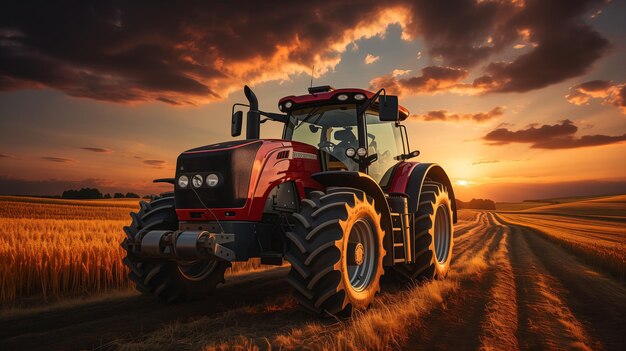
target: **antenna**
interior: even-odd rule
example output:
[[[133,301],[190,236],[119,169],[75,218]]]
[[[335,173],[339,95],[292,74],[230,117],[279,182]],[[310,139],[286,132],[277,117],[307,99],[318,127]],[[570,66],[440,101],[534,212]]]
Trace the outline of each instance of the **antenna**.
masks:
[[[313,63],[311,74],[310,85],[311,88],[313,85],[313,81],[314,69],[315,67]]]

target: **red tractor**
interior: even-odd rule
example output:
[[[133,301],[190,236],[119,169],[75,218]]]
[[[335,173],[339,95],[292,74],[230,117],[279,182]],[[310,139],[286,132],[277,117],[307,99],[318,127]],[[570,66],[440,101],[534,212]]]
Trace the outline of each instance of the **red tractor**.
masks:
[[[141,203],[139,213],[131,213],[132,223],[124,229],[127,236],[121,246],[128,252],[124,262],[130,270],[129,276],[139,291],[169,301],[205,296],[224,281],[224,272],[233,262],[259,258],[262,264],[279,265],[286,259],[291,267],[287,279],[302,306],[317,314],[347,315],[353,310],[369,307],[380,288],[380,278],[385,272],[407,282],[445,277],[450,267],[453,243],[453,224],[457,220],[454,194],[449,178],[439,164],[407,162],[420,153],[410,149],[406,129],[401,123],[410,113],[398,104],[397,96],[386,95],[384,88],[376,93],[359,89],[334,89],[328,86],[311,87],[307,95],[283,97],[278,103],[281,113],[260,112],[255,94],[246,85],[245,92],[249,105],[234,104],[248,107],[245,140],[236,140],[200,147],[183,152],[177,159],[175,178],[159,179],[154,181],[173,183],[174,191]],[[283,139],[259,139],[260,123],[275,121],[283,124]],[[243,113],[238,111],[232,114],[231,135],[235,137],[241,134]]]

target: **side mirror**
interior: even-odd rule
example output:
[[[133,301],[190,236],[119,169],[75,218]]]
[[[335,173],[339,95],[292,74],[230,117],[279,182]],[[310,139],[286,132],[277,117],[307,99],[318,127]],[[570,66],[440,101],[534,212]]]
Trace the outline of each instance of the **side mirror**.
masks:
[[[398,96],[387,95],[379,97],[379,102],[378,106],[379,112],[379,117],[381,121],[397,121],[399,113],[399,107]]]
[[[231,129],[231,135],[232,137],[236,137],[241,135],[242,126],[243,118],[243,111],[238,111],[232,114]]]

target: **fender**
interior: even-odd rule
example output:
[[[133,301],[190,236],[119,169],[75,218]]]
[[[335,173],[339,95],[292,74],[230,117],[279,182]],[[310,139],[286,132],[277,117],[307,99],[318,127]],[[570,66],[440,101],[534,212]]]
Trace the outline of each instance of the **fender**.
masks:
[[[326,171],[312,174],[311,177],[325,187],[349,187],[364,191],[369,196],[373,198],[376,210],[381,213],[381,226],[388,234],[383,239],[385,249],[389,254],[393,249],[393,245],[390,231],[392,227],[392,221],[389,207],[383,191],[375,180],[365,173],[350,171]],[[393,259],[392,255],[388,254],[384,257],[384,265],[387,266],[393,265]]]
[[[412,168],[404,191],[409,197],[409,201],[408,206],[409,212],[416,212],[420,200],[421,188],[426,178],[444,185],[450,195],[453,214],[453,223],[457,223],[457,211],[454,191],[448,176],[441,166],[435,163],[416,163]]]

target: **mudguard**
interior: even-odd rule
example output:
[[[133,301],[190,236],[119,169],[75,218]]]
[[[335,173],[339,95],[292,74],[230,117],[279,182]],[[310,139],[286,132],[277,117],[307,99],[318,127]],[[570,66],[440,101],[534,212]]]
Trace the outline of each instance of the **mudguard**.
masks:
[[[388,253],[393,251],[393,244],[391,235],[392,225],[392,221],[389,207],[383,191],[375,180],[365,173],[350,171],[326,171],[312,174],[313,179],[325,187],[348,187],[358,189],[363,191],[369,196],[373,198],[376,210],[381,214],[381,226],[387,233],[383,239],[384,246]],[[388,266],[393,265],[393,256],[389,254],[384,257],[383,265]]]
[[[448,176],[441,166],[435,163],[417,163],[412,169],[407,182],[405,192],[409,197],[408,206],[409,212],[416,212],[420,199],[421,188],[424,182],[427,178],[432,181],[438,182],[444,185],[451,197],[453,214],[453,222],[457,223],[457,211],[454,191]]]

